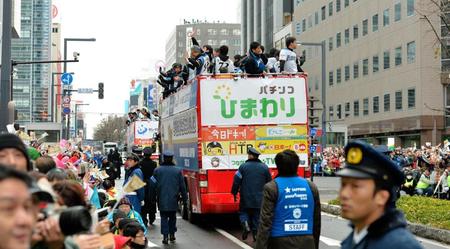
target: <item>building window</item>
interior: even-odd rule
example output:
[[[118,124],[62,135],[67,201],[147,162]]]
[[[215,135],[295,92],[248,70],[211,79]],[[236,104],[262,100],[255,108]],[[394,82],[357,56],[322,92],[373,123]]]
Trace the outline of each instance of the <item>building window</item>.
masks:
[[[229,42],[226,40],[221,40],[219,45],[222,45],[220,46],[225,45],[229,45],[227,43]]]
[[[383,27],[388,26],[390,22],[389,9],[385,9],[387,10],[384,10],[383,15]]]
[[[207,30],[208,34],[209,35],[216,35],[217,32],[216,29],[209,29]]]
[[[394,21],[400,21],[401,19],[401,3],[399,2],[400,3],[396,3],[394,7]]]
[[[350,32],[348,28],[346,30],[345,28],[344,35],[344,42],[345,44],[349,44],[350,38],[349,40]]]
[[[345,77],[345,81],[348,81],[350,78],[350,66],[348,65],[346,66],[345,67],[345,71],[344,69],[345,73],[344,71],[345,76],[343,77]]]
[[[354,40],[358,39],[359,35],[359,32],[358,25],[354,25],[353,28],[353,39],[356,39]]]
[[[415,0],[407,0],[407,16],[411,16],[414,15],[414,10]]]
[[[330,37],[329,40],[329,51],[332,51],[333,49],[333,37]]]
[[[385,51],[383,54],[383,68],[385,69],[389,69],[390,67],[390,51],[388,50],[389,51]]]
[[[221,35],[228,35],[228,30],[226,29],[221,29],[220,32]]]
[[[401,46],[396,48],[395,49],[395,66],[398,66],[402,64],[402,48]]]
[[[364,98],[363,101],[363,115],[366,116],[369,114],[369,100],[368,98]]]
[[[384,94],[384,112],[389,112],[390,110],[390,94]]]
[[[338,119],[342,119],[342,105],[340,104],[337,105],[337,111],[336,109],[337,112],[337,116],[336,114],[337,118]]]
[[[299,35],[300,35],[302,31],[301,22],[297,22],[295,26],[296,34]]]
[[[348,103],[345,103],[345,117],[349,117],[350,115],[350,102],[346,102]]]
[[[415,88],[411,88],[413,89],[408,89],[408,108],[415,108]]]
[[[340,69],[339,67],[336,71],[336,77],[337,81],[336,82],[337,84],[341,83],[342,77],[341,67]]]
[[[353,78],[356,79],[359,77],[359,62],[355,62],[353,66]]]
[[[355,100],[353,104],[354,105],[353,109],[354,113],[354,117],[358,117],[359,115],[359,100]]]
[[[341,33],[340,32],[336,34],[336,48],[339,48],[341,45]]]
[[[348,7],[349,5],[349,0],[344,0],[344,7]]]
[[[326,19],[326,6],[322,6],[321,11],[321,17],[322,21]]]
[[[395,94],[395,109],[398,110],[402,110],[402,91],[396,91]]]
[[[336,12],[339,12],[341,9],[341,0],[336,0]]]
[[[329,10],[328,8],[329,12],[329,16],[332,16],[333,14],[333,2],[330,2],[329,5]]]
[[[373,73],[375,73],[379,71],[379,57],[380,56],[377,55],[373,56],[373,62],[372,60],[373,69]]]
[[[303,19],[302,22],[302,31],[305,32],[306,30],[306,19]]]
[[[372,32],[374,32],[378,31],[378,21],[379,19],[378,14],[376,14],[372,16]]]
[[[319,90],[319,80],[316,76],[315,81],[315,90]]]
[[[308,28],[312,28],[313,22],[313,17],[311,14],[308,18]]]
[[[363,76],[367,76],[369,72],[369,68],[367,67],[369,67],[369,63],[368,59],[364,59],[363,62]]]
[[[329,86],[333,86],[334,82],[334,75],[333,71],[330,71],[329,74]]]
[[[334,107],[333,106],[329,106],[329,120],[333,120],[334,118]]]
[[[315,25],[318,25],[319,23],[319,14],[316,10],[315,15]]]
[[[379,113],[379,96],[375,96],[374,98],[373,96],[373,113]]]
[[[413,41],[408,43],[407,44],[407,58],[408,64],[414,63],[415,62],[416,52],[416,46],[415,41]]]
[[[368,34],[368,20],[366,19],[362,21],[363,28],[362,35],[364,36]]]
[[[233,35],[234,35],[236,36],[241,35],[241,30],[239,29],[233,29]]]

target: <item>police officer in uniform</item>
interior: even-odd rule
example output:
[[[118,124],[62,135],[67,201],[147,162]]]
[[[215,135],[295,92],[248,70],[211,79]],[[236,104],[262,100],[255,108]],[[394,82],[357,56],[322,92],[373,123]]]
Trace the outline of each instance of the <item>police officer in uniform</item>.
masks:
[[[178,209],[178,202],[180,194],[184,205],[186,204],[187,194],[185,183],[181,170],[174,165],[173,158],[174,154],[168,150],[163,153],[163,162],[161,166],[155,169],[152,177],[150,178],[152,186],[156,193],[156,197],[161,218],[161,233],[163,236],[163,244],[168,244],[168,242],[175,242],[175,232],[177,231],[176,224],[176,212]]]
[[[243,164],[239,168],[236,172],[234,178],[231,192],[236,200],[237,193],[240,192],[240,219],[243,230],[242,239],[246,240],[251,230],[255,241],[256,239],[257,229],[260,215],[260,211],[263,193],[262,193],[264,185],[268,182],[272,180],[268,166],[258,159],[260,153],[254,148],[252,147],[247,150],[248,160]]]
[[[338,176],[342,177],[339,195],[341,206],[341,211],[342,217],[351,221],[353,229],[352,233],[342,242],[342,249],[378,248],[413,249],[423,248],[406,228],[406,221],[402,213],[395,208],[396,195],[396,191],[405,179],[403,174],[394,162],[364,142],[360,141],[354,141],[347,144],[345,148],[346,162],[346,167],[337,173]]]
[[[255,249],[292,249],[296,248],[309,249],[317,249],[319,245],[319,241],[321,226],[321,210],[319,192],[316,186],[311,182],[298,176],[297,172],[300,161],[298,156],[293,150],[286,150],[277,154],[275,158],[275,162],[278,170],[278,174],[276,178],[264,186],[264,194],[261,211],[261,217]]]

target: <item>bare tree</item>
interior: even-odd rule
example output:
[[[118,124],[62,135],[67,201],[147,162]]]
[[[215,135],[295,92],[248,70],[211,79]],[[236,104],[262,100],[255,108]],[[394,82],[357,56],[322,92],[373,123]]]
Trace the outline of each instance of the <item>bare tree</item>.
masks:
[[[103,119],[99,125],[95,128],[94,133],[94,139],[96,140],[100,140],[110,142],[124,142],[125,137],[126,133],[126,117],[110,116],[106,117],[108,118]]]
[[[422,4],[415,8],[415,12],[420,16],[420,19],[425,20],[429,25],[433,33],[436,38],[436,42],[440,45],[441,53],[442,58],[450,58],[450,47],[447,43],[447,40],[450,40],[450,0],[426,0],[421,2]],[[436,15],[440,21],[440,22],[433,21]]]

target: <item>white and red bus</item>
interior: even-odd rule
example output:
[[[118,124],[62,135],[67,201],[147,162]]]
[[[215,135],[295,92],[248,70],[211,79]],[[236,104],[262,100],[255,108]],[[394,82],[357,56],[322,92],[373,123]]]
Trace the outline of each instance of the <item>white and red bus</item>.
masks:
[[[307,89],[306,76],[302,75],[290,76],[267,76],[263,78],[244,78],[220,75],[222,76],[199,76],[195,82],[186,86],[162,101],[160,130],[163,149],[173,151],[177,165],[182,169],[188,191],[188,207],[182,210],[183,216],[193,222],[200,214],[238,213],[239,204],[230,193],[234,174],[241,164],[247,160],[247,148],[254,147],[261,152],[260,159],[269,166],[273,177],[277,174],[274,158],[277,153],[287,149],[295,150],[300,158],[299,175],[304,176],[308,173],[308,147]]]

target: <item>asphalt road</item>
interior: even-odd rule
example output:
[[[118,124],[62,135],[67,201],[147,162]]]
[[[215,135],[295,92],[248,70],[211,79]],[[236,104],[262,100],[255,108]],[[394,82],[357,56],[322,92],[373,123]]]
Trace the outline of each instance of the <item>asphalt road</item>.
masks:
[[[168,245],[162,245],[162,237],[160,233],[160,223],[159,214],[157,214],[157,219],[154,225],[149,228],[148,236],[150,248],[174,248],[193,249],[202,248],[225,249],[240,249],[238,248],[250,249],[255,247],[250,235],[247,241],[243,242],[240,239],[240,227],[237,215],[213,215],[203,217],[198,224],[192,224],[184,220],[177,213],[177,224],[176,243],[171,243]],[[325,249],[333,249],[340,248],[340,243],[351,231],[347,220],[326,213],[322,213],[322,225],[320,243],[319,247]],[[320,193],[322,202],[328,201],[337,197],[340,182],[339,178],[333,177],[315,177],[313,182],[318,186]],[[441,249],[445,248],[450,249],[450,245],[446,245],[433,241],[417,238],[426,249]],[[116,182],[119,190],[122,182],[121,180]]]

